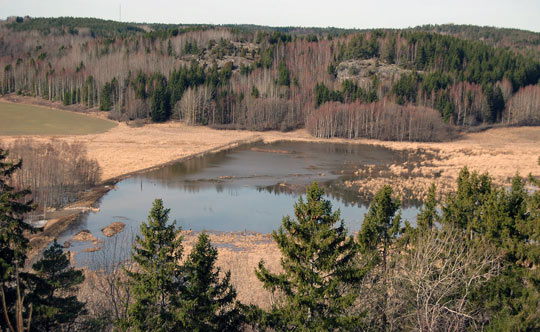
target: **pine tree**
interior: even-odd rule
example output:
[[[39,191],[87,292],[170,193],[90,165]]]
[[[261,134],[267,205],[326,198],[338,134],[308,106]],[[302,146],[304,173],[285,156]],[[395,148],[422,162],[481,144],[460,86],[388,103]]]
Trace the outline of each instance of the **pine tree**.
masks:
[[[385,185],[375,196],[364,219],[360,232],[358,234],[358,239],[362,255],[370,261],[370,265],[373,266],[380,264],[382,276],[382,282],[380,310],[380,320],[381,328],[384,332],[388,326],[386,313],[388,309],[387,302],[389,295],[388,278],[390,249],[399,234],[401,218],[399,211],[400,207],[400,202],[392,197],[393,191],[389,185]]]
[[[34,209],[34,204],[24,202],[25,197],[30,194],[29,190],[16,191],[13,187],[8,184],[9,179],[16,171],[22,167],[22,162],[12,162],[7,159],[7,153],[0,148],[0,283],[0,296],[2,316],[0,323],[1,329],[21,332],[30,328],[32,312],[32,306],[26,302],[26,288],[23,282],[25,274],[20,273],[26,262],[26,252],[29,245],[24,233],[33,231],[32,227],[23,221],[23,216]]]
[[[133,301],[128,310],[128,316],[125,321],[120,322],[120,327],[133,332],[153,331],[162,332],[180,330],[182,325],[177,315],[181,302],[182,287],[180,260],[183,252],[181,230],[175,226],[175,222],[168,224],[168,215],[170,210],[163,207],[162,199],[155,199],[147,221],[141,224],[141,234],[136,237],[132,253],[132,258],[137,265],[132,272],[126,270],[133,294]]]
[[[223,331],[241,331],[242,318],[236,298],[236,292],[230,281],[230,272],[225,273],[224,277],[220,280],[220,269],[215,266],[218,254],[217,249],[211,245],[209,237],[206,233],[201,233],[197,243],[188,257],[184,265],[186,285],[185,293],[182,297],[184,301],[179,316],[190,331],[200,332]]]
[[[81,284],[84,280],[84,276],[81,270],[77,270],[70,266],[69,256],[63,250],[62,246],[58,244],[55,240],[52,246],[43,252],[43,258],[31,266],[35,272],[34,281],[35,285],[30,299],[33,305],[33,317],[32,322],[33,326],[32,331],[58,331],[73,330],[73,325],[79,316],[85,313],[85,304],[79,301],[75,293],[77,285]]]
[[[357,289],[349,287],[362,279],[364,272],[355,265],[357,247],[352,236],[348,236],[339,211],[333,212],[330,201],[323,199],[324,190],[315,182],[306,189],[306,202],[301,196],[295,206],[295,220],[288,216],[283,218],[282,225],[277,232],[273,231],[273,236],[283,256],[281,264],[285,273],[277,274],[271,273],[261,260],[256,271],[257,278],[262,281],[266,289],[281,295],[282,300],[275,304],[269,313],[261,313],[259,323],[264,326],[269,326],[277,330],[316,331],[348,330],[359,325],[361,316],[348,313],[358,296]]]

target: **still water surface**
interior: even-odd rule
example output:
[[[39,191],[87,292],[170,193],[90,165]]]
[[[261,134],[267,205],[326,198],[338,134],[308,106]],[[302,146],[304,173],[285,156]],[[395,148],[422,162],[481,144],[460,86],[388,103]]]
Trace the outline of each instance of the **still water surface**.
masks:
[[[67,241],[80,230],[89,229],[96,238],[106,241],[111,241],[100,232],[102,228],[118,220],[126,224],[126,232],[137,232],[141,221],[145,220],[155,198],[162,198],[166,207],[171,209],[169,217],[185,230],[227,232],[253,232],[268,233],[279,227],[283,216],[294,214],[294,203],[310,183],[316,180],[324,187],[334,209],[339,209],[347,227],[352,232],[359,231],[368,204],[355,191],[345,188],[344,181],[361,166],[368,164],[378,166],[402,162],[407,156],[403,153],[376,146],[344,144],[281,142],[269,145],[257,144],[205,156],[138,175],[122,181],[101,199],[98,213],[86,213],[58,239],[60,243]],[[85,261],[93,254],[79,252],[94,245],[90,243],[74,242],[70,250],[77,252],[77,262]],[[414,223],[418,209],[414,207],[405,207],[402,212],[404,218]]]

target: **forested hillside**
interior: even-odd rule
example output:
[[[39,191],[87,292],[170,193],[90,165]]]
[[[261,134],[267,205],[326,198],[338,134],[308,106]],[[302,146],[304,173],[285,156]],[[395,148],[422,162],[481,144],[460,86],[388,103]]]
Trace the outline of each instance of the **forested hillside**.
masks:
[[[110,118],[118,120],[148,119],[157,123],[177,118],[189,124],[208,125],[219,128],[235,128],[259,130],[288,130],[305,126],[314,135],[320,137],[363,137],[396,140],[433,141],[448,139],[456,129],[500,123],[507,125],[540,125],[540,62],[523,51],[514,32],[507,38],[515,43],[505,43],[506,30],[501,29],[491,38],[477,41],[479,35],[462,29],[454,33],[445,26],[421,29],[357,31],[334,29],[275,28],[252,26],[227,26],[131,24],[93,19],[60,18],[56,19],[15,18],[0,25],[0,90],[3,94],[14,93],[37,96],[69,105],[78,104],[108,112]],[[528,49],[538,40],[528,38]],[[423,32],[419,30],[432,30],[446,33]]]
[[[540,33],[530,31],[515,29],[489,27],[487,26],[460,25],[449,24],[431,25],[417,26],[414,30],[446,34],[457,37],[470,40],[480,40],[494,46],[507,48],[525,55],[533,56],[537,58],[540,57]]]

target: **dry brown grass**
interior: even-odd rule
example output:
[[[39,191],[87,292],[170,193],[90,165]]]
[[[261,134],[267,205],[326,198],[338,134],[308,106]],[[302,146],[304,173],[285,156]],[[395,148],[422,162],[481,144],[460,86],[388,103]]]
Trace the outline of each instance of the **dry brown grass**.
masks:
[[[264,259],[266,267],[275,272],[281,271],[280,260],[281,255],[270,234],[240,233],[209,233],[210,238],[213,245],[218,248],[218,258],[217,265],[224,274],[227,270],[231,272],[231,281],[237,291],[238,299],[245,304],[255,304],[264,308],[269,308],[272,303],[272,295],[264,289],[262,284],[256,277],[254,271],[260,260]],[[99,278],[104,278],[103,273],[84,268],[86,279],[79,289],[78,296],[80,300],[87,302],[92,312],[100,309],[106,302],[103,294],[96,290],[95,285],[99,283]],[[184,260],[196,243],[199,234],[192,231],[183,231]],[[87,251],[99,251],[100,247],[96,246],[88,249]]]
[[[122,231],[125,227],[125,223],[121,222],[113,222],[113,223],[105,227],[101,230],[104,235],[108,237],[111,237]]]
[[[270,234],[244,233],[210,233],[209,236],[213,245],[218,248],[218,259],[217,264],[222,270],[222,272],[231,271],[231,281],[238,293],[238,298],[242,303],[249,304],[255,304],[264,308],[268,308],[272,303],[271,294],[264,289],[262,284],[256,277],[254,272],[260,260],[264,260],[266,267],[275,272],[281,271],[280,261],[281,255],[276,244]],[[185,252],[188,254],[196,243],[198,234],[191,231],[184,231],[184,240]]]
[[[96,158],[103,171],[102,181],[118,178],[128,174],[208,152],[222,149],[246,142],[261,140],[267,143],[281,141],[326,142],[381,145],[391,149],[417,154],[413,163],[394,165],[377,169],[368,165],[358,170],[352,180],[345,184],[362,192],[373,192],[386,183],[393,185],[398,192],[421,196],[434,181],[442,193],[454,188],[458,173],[463,166],[482,172],[489,172],[496,184],[508,184],[508,180],[518,172],[522,175],[540,176],[540,167],[537,162],[540,152],[540,127],[521,127],[492,129],[483,132],[466,134],[456,141],[440,143],[387,142],[374,140],[319,139],[312,137],[305,129],[286,133],[278,132],[222,131],[175,122],[164,124],[152,124],[141,127],[131,127],[123,123],[105,133],[79,136],[54,136],[55,139],[71,142],[78,141],[86,144],[90,158]],[[256,279],[253,272],[260,259],[264,259],[271,270],[278,271],[280,254],[276,246],[267,235],[212,234],[212,242],[218,246],[219,256],[218,265],[232,273],[232,280],[237,288],[240,300],[247,303],[253,303],[266,307],[271,303],[271,298]],[[33,247],[43,247],[47,241],[51,241],[73,216],[63,218],[40,236],[33,239]],[[186,234],[186,246],[188,250],[195,240],[195,235]],[[0,144],[10,143],[15,137],[0,137]],[[81,206],[90,206],[96,199],[92,197]],[[40,136],[38,140],[49,141],[53,136]],[[416,158],[424,154],[429,160]],[[109,187],[99,187],[105,192]]]
[[[101,167],[103,181],[124,176],[136,172],[208,152],[228,148],[235,145],[260,140],[270,143],[282,140],[312,142],[339,142],[343,143],[381,145],[388,148],[416,153],[422,151],[434,158],[414,165],[391,165],[378,175],[363,168],[357,171],[357,178],[347,184],[353,186],[361,192],[374,191],[385,183],[393,184],[400,193],[412,193],[421,196],[432,182],[436,182],[444,193],[453,187],[460,169],[464,166],[480,172],[489,172],[494,179],[495,183],[504,184],[517,172],[525,176],[531,173],[535,176],[540,176],[540,167],[537,163],[540,152],[540,127],[519,127],[491,129],[483,132],[466,134],[456,141],[439,143],[388,142],[365,139],[352,140],[342,139],[319,139],[313,137],[304,129],[285,133],[273,131],[263,132],[239,131],[232,130],[221,131],[199,126],[189,126],[175,121],[163,124],[151,124],[135,128],[123,123],[105,133],[91,135],[67,136],[41,136],[36,139],[47,141],[54,137],[59,140],[84,142],[88,149],[89,157],[96,159]],[[3,136],[0,140],[0,144],[10,143],[15,137]],[[93,115],[102,117],[106,115],[102,112]],[[22,102],[33,102],[26,99]]]

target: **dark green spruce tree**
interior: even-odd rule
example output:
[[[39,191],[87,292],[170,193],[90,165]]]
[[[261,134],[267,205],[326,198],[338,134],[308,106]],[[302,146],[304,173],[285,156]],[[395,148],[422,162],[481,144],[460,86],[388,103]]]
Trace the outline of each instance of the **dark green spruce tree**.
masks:
[[[540,192],[528,193],[525,181],[516,174],[509,189],[494,185],[487,174],[479,175],[464,168],[459,175],[457,192],[449,196],[443,206],[443,226],[448,224],[460,229],[471,243],[487,242],[497,248],[502,259],[502,266],[499,274],[471,294],[471,300],[484,314],[486,321],[482,323],[487,331],[540,331],[540,324],[538,308],[540,307],[540,274],[536,268],[540,263]]]
[[[69,331],[74,330],[74,325],[77,319],[80,315],[85,313],[85,304],[77,300],[76,291],[78,285],[84,281],[84,276],[81,270],[77,270],[71,267],[68,255],[63,251],[63,247],[55,241],[52,246],[45,250],[41,259],[31,266],[35,272],[32,292],[29,298],[33,305],[32,331],[41,331],[45,332],[56,331]]]
[[[114,80],[113,83],[107,82],[106,82],[101,91],[100,98],[100,110],[103,111],[110,111],[112,107],[113,103],[113,93],[114,85],[113,87]]]
[[[185,274],[186,286],[183,297],[183,306],[179,309],[181,319],[190,331],[198,332],[225,331],[241,331],[243,320],[239,305],[236,301],[236,292],[230,281],[230,272],[225,273],[224,277],[220,279],[220,269],[215,266],[218,255],[217,249],[211,245],[209,237],[205,232],[199,235],[198,241],[183,266]]]
[[[492,193],[492,181],[488,174],[484,174],[480,175],[476,172],[470,172],[466,166],[460,172],[457,182],[458,187],[456,192],[449,195],[442,209],[442,220],[443,225],[447,224],[465,230],[467,234],[471,239],[477,234],[481,233],[481,229],[483,225],[482,219],[480,215],[483,204]]]
[[[437,205],[438,203],[436,195],[436,187],[433,183],[429,189],[420,212],[417,217],[417,228],[422,231],[430,230],[440,221],[440,217],[437,211]]]
[[[295,206],[295,220],[288,216],[283,218],[282,225],[277,232],[273,231],[273,236],[282,254],[281,264],[284,272],[279,274],[271,273],[261,261],[255,272],[259,280],[263,281],[265,289],[282,296],[269,312],[259,312],[259,326],[270,327],[278,331],[292,330],[297,331],[348,331],[361,324],[361,316],[350,313],[358,294],[353,285],[361,281],[365,273],[355,263],[358,248],[352,236],[348,235],[341,219],[339,210],[333,213],[330,201],[323,199],[324,190],[315,182],[306,189],[306,202],[301,196]]]
[[[132,271],[126,271],[132,291],[133,300],[128,310],[128,317],[123,321],[119,322],[119,327],[125,330],[133,332],[141,332],[152,331],[156,332],[183,331],[183,325],[179,316],[183,286],[180,262],[183,251],[181,229],[175,226],[175,222],[169,224],[168,219],[169,209],[164,209],[162,199],[156,199],[148,217],[148,221],[141,224],[141,234],[137,235],[132,252],[132,257],[136,265]]]
[[[379,298],[377,311],[379,315],[377,324],[382,332],[388,329],[387,313],[388,309],[389,288],[390,251],[396,240],[400,232],[400,227],[401,217],[399,212],[400,206],[399,200],[393,198],[393,191],[391,186],[385,185],[375,196],[363,221],[361,229],[358,234],[358,240],[362,257],[369,262],[370,267],[380,267],[381,282],[376,291]]]
[[[152,122],[164,122],[168,120],[171,114],[170,94],[167,86],[167,82],[166,78],[162,75],[157,75],[154,77],[153,84],[154,84],[152,97],[151,98],[151,118]]]
[[[290,78],[290,72],[284,60],[283,60],[279,63],[278,72],[278,84],[284,86],[290,86],[291,79]]]
[[[7,159],[7,152],[0,148],[0,284],[0,297],[1,313],[0,324],[1,330],[8,330],[20,332],[30,329],[32,308],[26,297],[27,292],[26,273],[22,272],[27,258],[26,253],[30,244],[24,233],[33,232],[32,227],[23,221],[24,214],[33,210],[34,206],[29,202],[24,202],[25,198],[30,194],[29,190],[16,191],[8,182],[11,176],[22,166],[22,162],[12,162]]]

